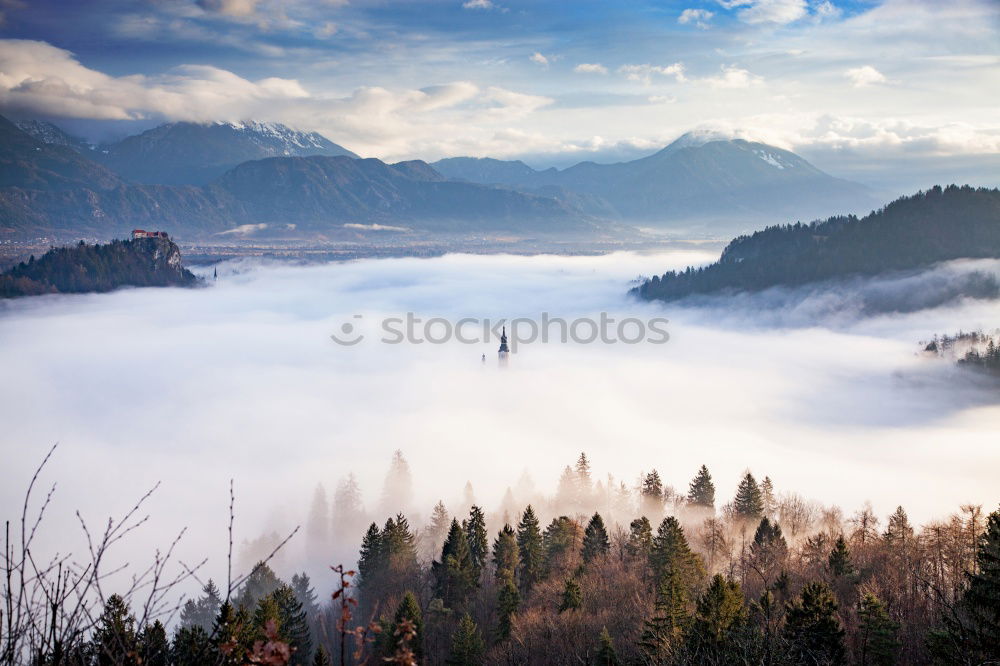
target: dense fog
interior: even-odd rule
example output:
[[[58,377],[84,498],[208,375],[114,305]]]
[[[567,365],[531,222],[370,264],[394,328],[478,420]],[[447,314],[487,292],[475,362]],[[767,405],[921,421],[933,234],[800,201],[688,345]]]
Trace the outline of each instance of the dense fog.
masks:
[[[554,492],[558,476],[585,450],[596,478],[635,485],[641,473],[656,468],[667,483],[683,491],[701,463],[709,466],[722,504],[729,500],[744,470],[771,477],[779,494],[791,492],[852,511],[869,499],[881,517],[903,503],[915,523],[946,515],[967,501],[994,508],[1000,460],[995,426],[1000,416],[996,383],[917,352],[933,334],[996,326],[998,302],[954,297],[998,272],[998,262],[956,262],[922,274],[682,304],[643,304],[625,296],[633,278],[714,260],[713,252],[682,251],[660,254],[619,253],[594,257],[451,255],[433,259],[391,259],[302,266],[242,260],[223,263],[202,289],[139,289],[102,295],[37,297],[0,304],[0,451],[5,469],[0,501],[5,518],[19,518],[22,493],[45,450],[60,442],[41,484],[59,483],[39,543],[65,552],[67,530],[78,530],[75,508],[92,523],[123,511],[158,480],[163,482],[147,506],[152,520],[133,536],[139,550],[167,544],[182,526],[190,526],[179,553],[189,562],[209,556],[208,575],[224,570],[230,477],[236,482],[236,545],[304,525],[318,483],[331,499],[340,480],[354,472],[372,518],[377,519],[387,467],[398,448],[407,459],[413,476],[413,502],[404,508],[415,526],[423,525],[436,501],[461,510],[467,480],[477,501],[496,511],[506,490]],[[667,317],[670,340],[664,344],[520,344],[505,368],[497,367],[497,340],[476,344],[381,344],[377,322],[410,312],[423,319],[579,317]],[[330,339],[348,321],[367,337],[355,346],[339,346]],[[332,557],[350,557],[361,534],[337,534]],[[305,535],[297,535],[282,557],[293,567]]]

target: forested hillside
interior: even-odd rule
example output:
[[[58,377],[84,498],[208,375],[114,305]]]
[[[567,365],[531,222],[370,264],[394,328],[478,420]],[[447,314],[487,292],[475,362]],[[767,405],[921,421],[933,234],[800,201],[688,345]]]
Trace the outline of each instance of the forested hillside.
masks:
[[[477,505],[467,484],[466,502],[454,515],[439,501],[428,520],[414,525],[402,512],[371,523],[362,536],[343,531],[363,515],[353,476],[336,492],[331,523],[324,496],[313,504],[306,537],[321,558],[334,541],[362,539],[356,570],[334,565],[327,588],[318,591],[305,573],[282,579],[268,562],[281,543],[246,575],[220,588],[208,579],[199,595],[180,606],[175,627],[160,619],[170,604],[144,605],[146,584],[163,599],[175,583],[144,578],[79,618],[62,649],[61,664],[251,665],[407,664],[787,665],[987,664],[1000,658],[1000,509],[988,515],[977,505],[965,505],[953,516],[916,527],[900,506],[882,522],[868,504],[848,516],[839,508],[806,500],[746,471],[729,501],[722,500],[707,466],[697,470],[686,491],[675,492],[654,469],[642,475],[634,489],[616,480],[595,478],[585,454],[564,470],[554,497],[531,492],[532,503],[520,504],[510,490],[493,512]],[[382,500],[405,495],[410,481],[407,463],[397,451]],[[27,623],[17,640],[38,639],[44,656],[53,648]],[[24,601],[23,615],[39,622],[50,609]],[[65,598],[60,608],[67,612],[82,602]]]
[[[1000,258],[1000,190],[994,189],[950,186],[946,188],[937,187],[896,201],[860,219],[854,216],[836,217],[820,222],[770,227],[751,235],[738,237],[729,243],[718,262],[702,268],[689,268],[682,272],[671,271],[649,280],[632,291],[644,299],[675,300],[689,295],[731,291],[753,291],[775,286],[795,286],[811,282],[855,275],[872,275],[888,271],[919,268],[936,262],[959,258]]]
[[[51,249],[37,261],[34,256],[0,275],[0,298],[56,293],[104,292],[125,286],[145,287],[152,286],[191,286],[198,279],[182,266],[179,247],[167,238],[141,238],[133,240],[115,240],[110,243],[92,245],[82,242],[73,246]]]

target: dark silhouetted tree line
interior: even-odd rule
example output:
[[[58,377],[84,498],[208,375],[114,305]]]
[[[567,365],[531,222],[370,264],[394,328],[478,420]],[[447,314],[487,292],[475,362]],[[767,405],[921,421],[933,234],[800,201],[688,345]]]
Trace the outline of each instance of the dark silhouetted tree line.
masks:
[[[649,300],[674,300],[693,295],[729,291],[755,291],[781,285],[791,286],[854,275],[872,275],[888,271],[912,269],[955,258],[1000,258],[1000,190],[953,185],[943,189],[938,186],[912,196],[901,198],[862,218],[851,216],[832,217],[821,222],[775,226],[732,240],[723,252],[719,261],[706,267],[667,272],[634,288],[632,293]],[[993,281],[981,287],[995,295],[997,284]]]

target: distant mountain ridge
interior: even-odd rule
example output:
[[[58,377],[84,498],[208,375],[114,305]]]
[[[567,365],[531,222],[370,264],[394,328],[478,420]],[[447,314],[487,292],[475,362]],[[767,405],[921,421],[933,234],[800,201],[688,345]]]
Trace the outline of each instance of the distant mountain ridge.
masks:
[[[299,157],[316,155],[358,157],[354,153],[316,133],[295,130],[281,124],[248,121],[237,123],[208,123],[176,122],[163,125],[114,143],[100,146],[94,158],[133,182],[148,184],[206,184],[237,165],[247,161],[275,157]]]
[[[612,164],[583,162],[563,170],[551,169],[537,171],[522,162],[474,158],[451,158],[432,163],[433,167],[448,177],[486,184],[500,184],[521,189],[555,187],[604,199],[615,213],[627,220],[652,223],[667,221],[729,218],[756,219],[808,219],[851,210],[869,211],[881,202],[866,186],[831,177],[794,153],[769,145],[737,138],[727,139],[709,133],[693,132],[684,135],[657,153],[637,160]]]
[[[356,159],[344,156],[275,157],[242,162],[205,186],[131,184],[70,148],[42,143],[0,117],[0,233],[21,236],[41,235],[114,237],[123,235],[134,227],[169,228],[173,233],[201,237],[247,227],[319,235],[358,237],[357,225],[379,224],[422,231],[471,232],[505,230],[540,232],[591,231],[597,227],[595,221],[553,198],[465,182],[448,181],[423,161],[411,161],[390,165],[375,159]]]

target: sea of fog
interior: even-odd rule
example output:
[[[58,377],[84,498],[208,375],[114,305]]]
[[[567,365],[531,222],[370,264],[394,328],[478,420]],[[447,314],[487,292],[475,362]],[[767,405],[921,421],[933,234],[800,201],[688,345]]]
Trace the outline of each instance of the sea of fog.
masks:
[[[236,486],[236,541],[303,524],[317,483],[331,492],[348,471],[356,474],[369,507],[375,507],[391,455],[400,448],[412,467],[416,502],[409,510],[419,525],[439,498],[456,507],[469,480],[479,501],[490,508],[527,471],[537,488],[552,491],[563,468],[585,450],[599,479],[609,473],[633,485],[641,472],[656,468],[666,482],[683,491],[701,463],[713,473],[720,503],[729,500],[744,470],[772,478],[777,490],[844,507],[848,515],[868,500],[883,517],[901,503],[916,523],[943,516],[972,501],[994,509],[1000,499],[1000,392],[994,382],[919,354],[918,342],[938,333],[998,326],[1000,307],[996,301],[932,300],[931,307],[902,314],[879,314],[857,304],[874,293],[880,303],[899,297],[909,304],[975,269],[998,273],[997,262],[958,262],[919,275],[848,283],[834,289],[782,290],[685,306],[642,303],[625,296],[633,278],[713,260],[711,252],[682,251],[663,254],[618,253],[592,257],[451,255],[430,259],[386,259],[303,266],[242,260],[223,263],[202,289],[129,289],[110,294],[29,298],[0,304],[0,507],[5,518],[19,519],[22,495],[35,466],[53,443],[60,443],[39,484],[58,483],[38,547],[66,551],[68,535],[77,533],[75,509],[92,524],[124,511],[155,482],[163,482],[145,508],[153,517],[135,536],[140,543],[166,545],[184,525],[190,528],[178,553],[191,562],[207,555],[216,578],[225,561],[230,478]],[[497,343],[385,344],[379,342],[379,321],[409,313],[421,319],[583,317],[666,317],[670,340],[664,344],[521,343],[506,368],[497,367]],[[366,338],[354,346],[340,346],[330,338],[348,323]]]

